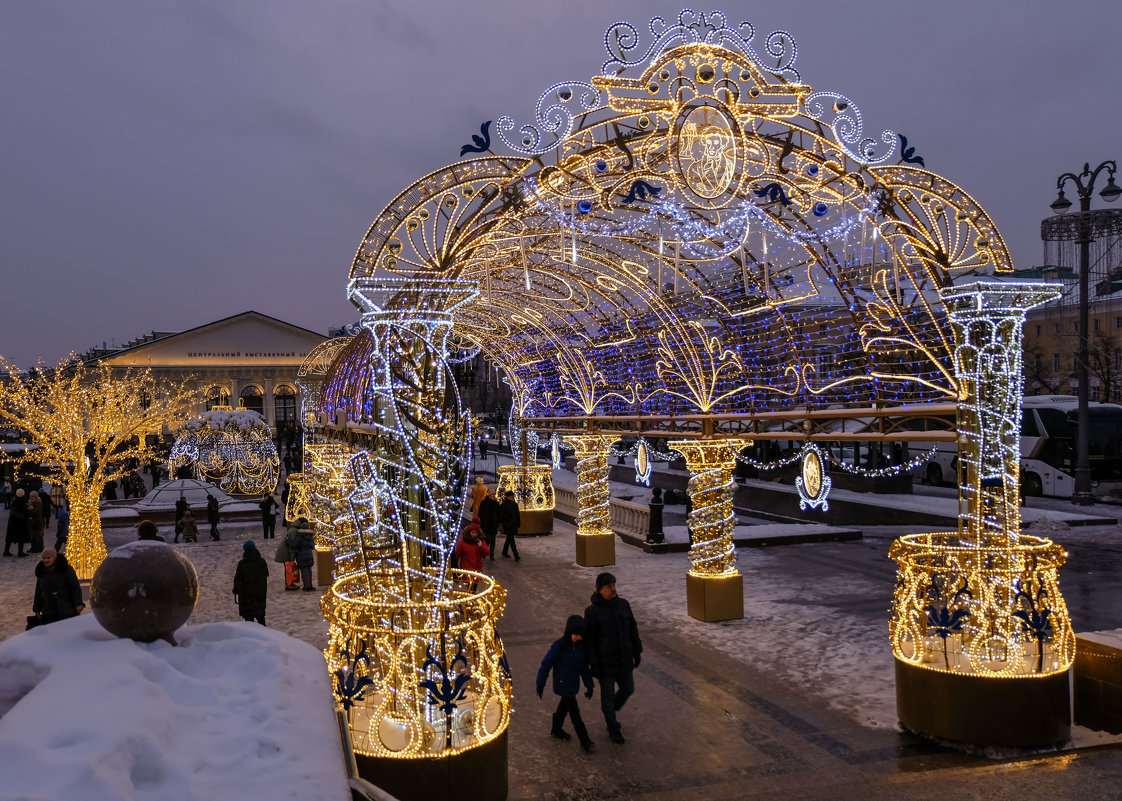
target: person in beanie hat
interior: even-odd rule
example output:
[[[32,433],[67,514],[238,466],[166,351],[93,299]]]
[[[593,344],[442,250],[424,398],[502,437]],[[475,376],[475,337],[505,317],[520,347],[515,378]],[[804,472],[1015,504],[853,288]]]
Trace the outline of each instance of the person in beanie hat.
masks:
[[[146,540],[164,542],[163,538],[158,535],[158,528],[155,523],[149,520],[143,520],[137,525],[138,536],[138,540]]]
[[[483,573],[483,559],[490,555],[490,549],[487,543],[483,538],[479,517],[475,517],[465,530],[460,540],[455,547],[454,554],[460,569]]]
[[[266,625],[265,617],[266,612],[268,564],[259,552],[253,540],[246,540],[243,544],[243,556],[236,568],[233,586],[233,593],[241,615],[245,621],[256,621],[262,625]]]
[[[561,698],[552,718],[551,736],[564,741],[572,739],[563,727],[566,715],[570,718],[583,750],[590,753],[594,745],[582,720],[576,696],[583,680],[586,690],[586,698],[591,698],[593,693],[592,677],[582,640],[585,627],[584,619],[578,615],[573,615],[568,618],[563,636],[553,643],[542,662],[537,675],[536,688],[538,698],[542,697],[547,677],[552,669],[553,675],[553,692]]]
[[[616,714],[624,705],[634,690],[633,670],[639,666],[642,647],[635,620],[628,602],[617,595],[615,575],[605,572],[597,575],[596,589],[585,612],[585,640],[591,672],[600,684],[600,702],[611,741],[618,744],[625,742]]]

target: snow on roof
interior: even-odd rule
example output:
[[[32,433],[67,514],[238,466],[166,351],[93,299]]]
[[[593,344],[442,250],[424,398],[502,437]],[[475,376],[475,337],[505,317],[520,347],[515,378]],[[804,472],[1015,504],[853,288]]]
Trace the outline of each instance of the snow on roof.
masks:
[[[178,648],[163,642],[144,644],[117,638],[102,629],[91,613],[27,631],[0,644],[0,796],[7,798],[168,801],[228,798],[267,799],[349,799],[342,749],[335,722],[328,676],[322,655],[310,645],[253,622],[217,623],[184,627],[177,632]]]

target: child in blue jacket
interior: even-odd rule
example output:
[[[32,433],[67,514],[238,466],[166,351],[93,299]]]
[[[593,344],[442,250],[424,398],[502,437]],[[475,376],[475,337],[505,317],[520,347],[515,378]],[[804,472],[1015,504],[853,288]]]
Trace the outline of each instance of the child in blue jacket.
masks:
[[[593,682],[582,639],[584,628],[584,618],[578,614],[568,617],[563,637],[554,642],[543,660],[537,676],[537,694],[541,699],[549,672],[553,670],[553,691],[561,698],[553,717],[551,736],[561,740],[570,740],[571,736],[562,728],[567,714],[570,718],[584,752],[590,752],[594,744],[590,739],[581,717],[576,697],[582,680],[586,688],[586,698],[591,698],[593,693]]]

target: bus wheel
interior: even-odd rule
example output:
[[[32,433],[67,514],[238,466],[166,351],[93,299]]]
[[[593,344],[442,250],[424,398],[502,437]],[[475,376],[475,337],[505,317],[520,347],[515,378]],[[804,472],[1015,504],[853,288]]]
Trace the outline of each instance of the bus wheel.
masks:
[[[1024,476],[1022,482],[1023,492],[1024,496],[1039,497],[1043,495],[1042,479],[1036,473],[1029,473]]]
[[[926,479],[929,484],[933,486],[942,486],[943,480],[941,467],[935,463],[929,463],[926,469]]]

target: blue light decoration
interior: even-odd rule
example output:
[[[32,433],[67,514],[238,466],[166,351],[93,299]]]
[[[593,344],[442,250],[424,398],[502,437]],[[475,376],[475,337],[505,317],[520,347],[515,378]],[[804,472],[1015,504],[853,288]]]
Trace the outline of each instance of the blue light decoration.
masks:
[[[809,508],[820,508],[824,512],[828,511],[828,495],[832,486],[832,479],[826,474],[825,461],[819,448],[814,442],[804,443],[799,455],[802,464],[800,474],[795,480],[795,486],[800,499],[799,505],[800,511]]]

